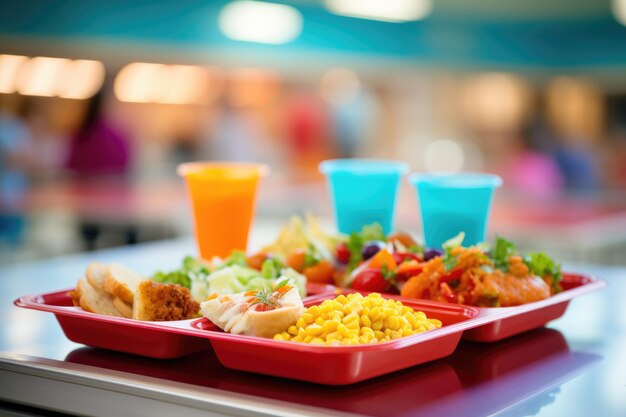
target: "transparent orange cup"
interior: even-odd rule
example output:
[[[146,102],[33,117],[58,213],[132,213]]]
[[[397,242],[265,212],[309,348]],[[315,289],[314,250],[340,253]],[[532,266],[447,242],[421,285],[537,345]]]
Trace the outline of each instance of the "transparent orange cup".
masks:
[[[213,256],[226,257],[234,250],[246,250],[249,231],[252,221],[255,205],[255,197],[258,183],[260,178],[269,172],[269,167],[263,164],[228,162],[191,162],[180,164],[177,169],[177,173],[185,179],[194,217],[194,231],[201,258],[210,260]]]

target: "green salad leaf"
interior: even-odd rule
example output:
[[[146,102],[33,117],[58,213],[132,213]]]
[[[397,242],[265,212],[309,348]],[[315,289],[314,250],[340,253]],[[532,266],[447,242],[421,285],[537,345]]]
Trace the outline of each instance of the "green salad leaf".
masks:
[[[182,266],[178,269],[170,272],[158,271],[153,275],[152,280],[160,283],[177,284],[187,288],[191,288],[192,281],[204,278],[210,274],[209,266],[201,260],[195,258],[187,255],[182,262]]]
[[[461,246],[465,238],[465,232],[461,232],[448,240],[441,245],[444,250],[444,254],[442,260],[443,265],[446,271],[449,271],[455,268],[458,262],[458,260],[456,256],[452,254],[453,249]]]
[[[280,277],[281,273],[285,266],[281,261],[276,258],[269,258],[264,261],[262,265],[261,274],[264,278],[269,279],[276,279]]]
[[[524,262],[532,273],[538,276],[551,278],[552,282],[552,286],[556,292],[560,292],[561,290],[560,282],[562,278],[561,265],[553,260],[550,256],[542,252],[535,252],[529,253],[524,257]]]
[[[247,258],[246,253],[243,251],[233,251],[230,256],[225,259],[223,265],[224,266],[228,266],[237,265],[243,267],[248,267]]]
[[[197,301],[204,301],[211,293],[228,294],[249,291],[257,291],[271,289],[277,280],[287,280],[291,284],[297,287],[302,297],[306,296],[306,278],[297,272],[285,266],[280,260],[273,258],[265,260],[260,271],[247,267],[245,252],[235,251],[225,261],[212,271],[208,263],[190,256],[185,257],[180,268],[170,272],[159,271],[153,275],[152,280],[162,283],[176,284],[189,288],[193,297]]]
[[[491,258],[493,259],[495,267],[504,271],[508,271],[509,265],[509,257],[516,254],[517,252],[515,245],[511,242],[497,235],[491,252]]]
[[[461,246],[465,238],[465,234],[464,232],[460,232],[455,236],[451,238],[442,244],[442,247],[446,253],[450,252],[454,249]]]

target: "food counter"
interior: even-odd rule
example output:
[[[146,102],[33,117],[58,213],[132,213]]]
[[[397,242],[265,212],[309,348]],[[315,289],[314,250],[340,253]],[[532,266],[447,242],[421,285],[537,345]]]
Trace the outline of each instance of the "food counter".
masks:
[[[494,343],[462,342],[452,355],[439,360],[348,386],[326,386],[230,370],[222,366],[211,349],[173,360],[151,359],[82,346],[67,340],[52,314],[17,308],[11,302],[21,295],[73,287],[90,261],[120,262],[145,274],[177,265],[184,255],[196,252],[190,238],[113,249],[0,268],[0,311],[3,321],[0,334],[0,399],[5,412],[19,408],[16,404],[74,414],[103,415],[224,415],[359,415],[382,416],[427,415],[466,415],[613,416],[626,415],[626,304],[622,301],[626,290],[626,269],[591,265],[565,265],[563,269],[594,275],[606,281],[609,288],[574,299],[564,317],[543,328]],[[257,226],[252,241],[263,241],[268,232]]]

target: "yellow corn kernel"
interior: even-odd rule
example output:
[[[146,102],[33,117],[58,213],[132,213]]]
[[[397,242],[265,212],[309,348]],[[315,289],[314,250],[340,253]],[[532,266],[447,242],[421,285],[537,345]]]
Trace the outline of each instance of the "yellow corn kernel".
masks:
[[[273,339],[276,340],[285,340],[282,335],[283,334],[277,334],[275,335],[274,335]]]
[[[313,315],[307,312],[305,312],[302,317],[302,318],[306,324],[310,324],[314,322],[315,318]]]
[[[340,322],[337,320],[327,320],[322,326],[324,333],[329,334],[327,333],[335,332],[337,329]]]
[[[322,326],[325,321],[326,320],[322,317],[317,317],[314,322],[316,324]]]
[[[409,336],[415,334],[415,332],[413,330],[409,329],[403,329],[402,332],[402,336],[404,337]]]
[[[342,323],[338,325],[337,333],[338,333],[344,337],[349,337],[350,333],[347,327]]]
[[[361,325],[365,327],[371,327],[372,323],[370,319],[367,315],[362,315],[360,321],[361,321]]]
[[[325,344],[325,342],[322,338],[316,337],[317,338],[313,338],[310,343],[313,344]]]
[[[397,316],[392,315],[388,315],[384,321],[384,325],[389,329],[394,330],[398,329],[400,326],[399,320],[398,320]]]
[[[335,298],[335,302],[339,303],[343,305],[347,303],[348,301],[348,300],[345,295],[342,294]]]
[[[305,333],[306,335],[317,336],[323,333],[323,327],[317,324],[311,324],[305,328]]]
[[[295,326],[293,325],[289,327],[287,331],[290,335],[294,336],[298,334],[298,328]]]
[[[320,313],[323,314],[330,314],[333,310],[333,308],[332,303],[328,303],[326,304],[322,303],[322,304],[320,307]],[[330,300],[327,300],[324,302],[328,301]]]
[[[383,322],[384,321],[381,320],[373,322],[371,328],[376,331],[378,330],[379,332],[383,327]]]
[[[360,330],[360,334],[363,335],[369,334],[370,335],[373,337],[375,337],[375,335],[374,330],[373,330],[369,327],[361,327]]]
[[[358,323],[359,321],[359,316],[354,312],[350,312],[350,313],[343,317],[342,319],[342,323],[347,324],[347,323],[356,322]]]
[[[383,314],[382,310],[378,307],[375,307],[370,311],[369,316],[372,322],[375,322],[382,318]]]
[[[336,332],[333,332],[326,334],[326,340],[339,340],[343,338],[344,337],[340,335],[339,332],[335,331]]]
[[[297,327],[302,328],[306,326],[307,324],[304,320],[304,318],[302,317],[297,320],[296,325]]]

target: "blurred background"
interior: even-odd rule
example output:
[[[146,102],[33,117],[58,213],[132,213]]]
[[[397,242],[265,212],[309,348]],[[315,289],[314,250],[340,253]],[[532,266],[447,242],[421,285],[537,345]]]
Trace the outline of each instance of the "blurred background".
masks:
[[[321,160],[339,157],[393,158],[408,161],[414,171],[483,171],[501,174],[506,185],[497,193],[490,230],[517,241],[522,248],[543,249],[563,260],[626,264],[626,92],[626,0],[531,0],[512,2],[489,0],[300,0],[278,2],[203,0],[65,0],[33,0],[26,2],[0,1],[0,263],[11,263],[106,247],[189,235],[192,227],[184,187],[175,170],[179,162],[194,160],[251,160],[269,163],[272,169],[259,192],[257,225],[278,225],[290,215],[311,211],[332,224],[331,208],[324,182],[316,167]],[[421,228],[415,192],[405,183],[399,197],[398,226],[420,236]]]

